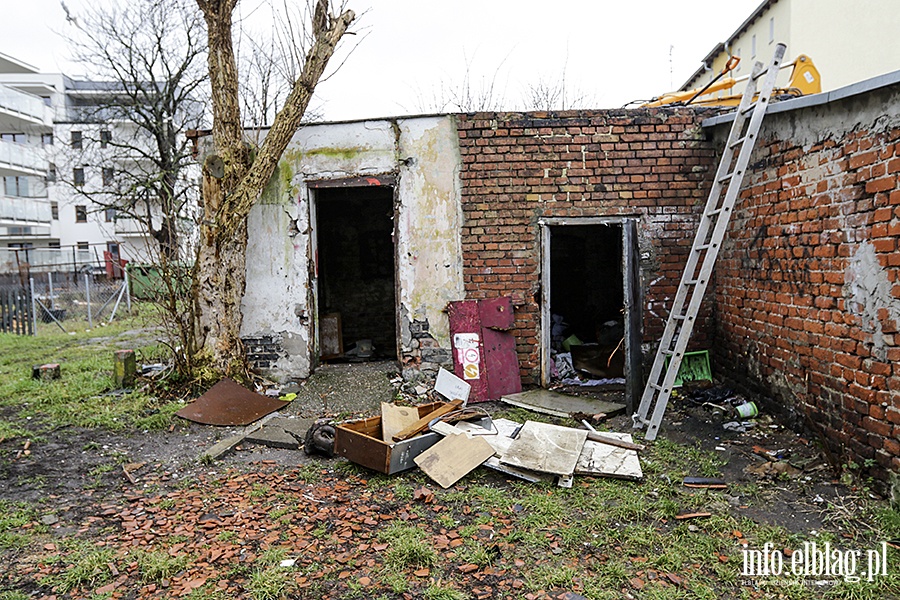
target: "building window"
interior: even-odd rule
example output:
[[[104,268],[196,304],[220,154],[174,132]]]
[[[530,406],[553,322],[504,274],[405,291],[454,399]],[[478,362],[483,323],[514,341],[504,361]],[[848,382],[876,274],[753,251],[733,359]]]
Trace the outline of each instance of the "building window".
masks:
[[[4,192],[7,197],[28,197],[28,177],[12,176],[3,177],[4,183]]]
[[[50,163],[48,167],[47,178],[47,183],[55,183],[57,180],[57,172],[55,163]]]
[[[23,133],[2,133],[0,136],[0,140],[20,144],[26,144],[26,135]]]
[[[41,141],[42,145],[47,146],[52,146],[54,142],[54,138],[53,133],[43,133],[41,136]]]
[[[106,148],[111,140],[111,132],[108,130],[100,130],[100,144],[101,148]]]
[[[52,220],[59,220],[59,207],[58,202],[52,200],[51,205],[51,214]]]
[[[82,132],[73,130],[71,133],[71,148],[81,150],[83,146]]]
[[[104,211],[105,222],[114,222],[116,217],[116,208],[106,208]]]
[[[87,211],[85,205],[75,205],[75,217],[76,223],[83,223],[87,222]]]
[[[755,58],[757,53],[756,35],[754,34],[751,38],[751,58]]]
[[[46,106],[52,106],[52,100],[50,96],[41,96],[41,98]]]
[[[47,244],[49,248],[54,248],[59,249],[61,246],[59,241],[51,241]]]
[[[113,169],[109,167],[103,167],[102,170],[102,182],[103,186],[108,186],[112,185],[113,179]]]
[[[775,28],[774,17],[770,17],[769,24],[769,42],[770,44],[774,42],[775,36]]]
[[[73,169],[73,181],[74,185],[79,186],[84,185],[85,181],[85,173],[84,168],[78,167]]]
[[[89,250],[89,243],[86,241],[80,241],[78,242],[77,243],[77,250],[85,252]]]

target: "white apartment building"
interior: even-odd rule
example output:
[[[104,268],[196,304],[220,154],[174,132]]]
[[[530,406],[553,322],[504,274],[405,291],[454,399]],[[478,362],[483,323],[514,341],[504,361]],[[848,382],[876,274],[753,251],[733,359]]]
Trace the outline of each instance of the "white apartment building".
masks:
[[[118,120],[104,120],[95,109],[100,97],[106,102],[115,89],[106,83],[74,80],[62,74],[47,74],[12,57],[0,54],[0,174],[4,178],[0,196],[0,272],[15,271],[17,263],[28,262],[31,266],[58,264],[65,270],[84,268],[88,264],[103,266],[111,256],[138,263],[152,260],[145,234],[135,221],[123,218],[103,200],[103,190],[118,190],[123,184],[122,170],[147,168],[133,153],[126,157],[115,141],[129,137],[131,147],[141,134],[134,124]]]
[[[703,65],[681,86],[681,90],[694,89],[707,84],[720,72],[732,54],[742,59],[732,76],[739,77],[749,74],[756,60],[768,65],[776,43],[786,43],[785,65],[803,53],[810,57],[821,75],[822,92],[827,92],[900,69],[900,46],[896,39],[900,26],[900,2],[893,0],[766,0],[759,5],[724,42],[717,45],[703,60]],[[791,69],[783,69],[777,81],[778,86],[786,86]],[[722,93],[740,93],[744,89],[742,84]]]

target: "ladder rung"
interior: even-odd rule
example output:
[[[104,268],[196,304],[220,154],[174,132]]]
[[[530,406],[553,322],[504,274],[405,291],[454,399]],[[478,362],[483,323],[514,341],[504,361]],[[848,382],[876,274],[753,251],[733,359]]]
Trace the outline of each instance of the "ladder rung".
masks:
[[[718,215],[724,211],[727,212],[731,210],[731,209],[727,207],[724,207],[710,211],[706,213],[706,216],[710,218],[714,217]]]
[[[697,285],[698,283],[705,282],[705,280],[698,280],[694,279],[696,280],[689,280],[684,282],[686,286],[687,285]]]
[[[661,386],[657,384],[653,383],[648,383],[648,386],[659,391],[663,391],[661,390],[665,389]]]
[[[730,144],[729,148],[734,148],[744,143],[748,138],[752,139],[752,134],[750,134],[736,140]]]
[[[693,317],[686,315],[674,315],[671,317],[675,320],[689,320],[693,318]]]
[[[742,115],[746,114],[753,111],[757,106],[759,102],[757,101],[753,102],[746,108],[742,111],[740,111]]]
[[[734,176],[734,172],[732,172],[725,175],[718,180],[719,183],[723,183],[729,180]]]
[[[695,250],[697,251],[701,251],[709,249],[711,247],[715,247],[718,245],[714,243],[712,244],[704,244],[696,247]]]

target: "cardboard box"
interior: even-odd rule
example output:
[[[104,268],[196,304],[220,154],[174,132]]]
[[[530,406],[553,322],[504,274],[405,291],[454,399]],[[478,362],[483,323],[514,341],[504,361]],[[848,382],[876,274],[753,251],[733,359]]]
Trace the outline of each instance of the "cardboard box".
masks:
[[[389,474],[397,473],[416,467],[414,458],[438,442],[444,436],[428,431],[422,434],[406,440],[389,444],[382,440],[381,416],[340,423],[335,428],[335,454],[344,457],[353,462],[382,473]],[[440,402],[416,406],[420,419],[446,404]]]

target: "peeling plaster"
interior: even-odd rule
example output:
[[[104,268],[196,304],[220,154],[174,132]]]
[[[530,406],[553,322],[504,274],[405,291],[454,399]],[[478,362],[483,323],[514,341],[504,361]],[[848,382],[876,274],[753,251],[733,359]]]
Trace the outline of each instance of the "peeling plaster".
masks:
[[[848,300],[847,307],[849,313],[860,316],[860,325],[864,332],[870,334],[873,347],[872,354],[879,360],[886,360],[887,345],[893,345],[893,335],[883,333],[885,321],[893,321],[892,332],[900,320],[900,300],[892,295],[892,285],[885,270],[882,266],[872,243],[864,242],[858,246],[849,261],[845,274],[844,296]]]
[[[437,355],[435,348],[449,348],[449,323],[443,310],[448,301],[464,298],[460,229],[462,221],[459,175],[460,161],[455,124],[450,116],[311,125],[307,125],[294,136],[261,200],[250,212],[247,269],[247,288],[242,305],[244,319],[241,333],[244,338],[276,338],[280,344],[279,358],[267,374],[276,379],[309,377],[316,319],[313,286],[314,269],[311,262],[312,232],[310,194],[305,182],[398,172],[396,195],[398,216],[396,241],[400,342],[404,354],[419,345],[411,328],[425,326],[429,353]]]

